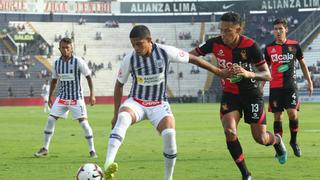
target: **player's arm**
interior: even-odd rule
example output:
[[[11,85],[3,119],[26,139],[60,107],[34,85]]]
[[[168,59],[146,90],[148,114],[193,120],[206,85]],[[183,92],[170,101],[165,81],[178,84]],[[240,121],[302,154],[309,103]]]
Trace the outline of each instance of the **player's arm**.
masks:
[[[89,88],[90,94],[89,101],[91,106],[92,106],[94,105],[96,101],[93,89],[94,89],[93,87],[93,83],[92,79],[90,75],[86,76],[86,77]]]
[[[53,103],[52,100],[52,98],[51,98],[56,87],[57,83],[57,79],[52,79],[50,83],[49,96],[48,101],[48,105],[51,109]]]
[[[256,67],[257,71],[258,72],[253,72],[245,70],[245,69],[238,65],[234,65],[233,68],[235,74],[242,76],[245,78],[247,78],[262,81],[267,81],[271,80],[271,75],[268,67],[266,63],[263,64]]]
[[[189,54],[191,54],[195,56],[200,56],[200,54],[195,50],[197,49],[194,49],[190,51]]]
[[[203,59],[196,56],[190,53],[189,54],[189,63],[191,63],[198,66],[203,68],[215,74],[216,75],[220,76],[222,78],[227,78],[231,76],[232,74],[230,73],[232,72],[227,69],[220,69],[217,67],[204,60]]]
[[[123,84],[117,80],[114,88],[114,116],[112,120],[112,129],[116,123],[117,118],[119,111],[119,109],[120,107],[123,94],[123,88],[124,84]]]
[[[308,81],[308,87],[307,89],[309,93],[309,95],[310,97],[313,93],[313,85],[310,75],[309,71],[306,64],[305,63],[304,59],[303,57],[300,61],[299,59],[299,63],[305,79]]]

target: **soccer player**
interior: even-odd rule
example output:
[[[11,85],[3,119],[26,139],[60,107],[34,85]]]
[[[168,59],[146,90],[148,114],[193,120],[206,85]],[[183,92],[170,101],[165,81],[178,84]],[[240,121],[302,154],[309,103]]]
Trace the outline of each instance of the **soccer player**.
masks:
[[[239,14],[234,12],[227,12],[221,16],[220,27],[220,31],[221,35],[208,40],[203,44],[191,51],[191,53],[197,56],[213,53],[215,56],[221,69],[231,69],[234,76],[228,79],[222,79],[223,92],[220,109],[221,121],[225,134],[227,147],[234,161],[242,174],[242,179],[252,179],[251,174],[245,163],[245,159],[242,148],[238,138],[237,126],[242,116],[244,116],[244,121],[250,125],[252,136],[257,143],[268,146],[273,145],[276,151],[276,156],[282,165],[287,161],[287,155],[286,150],[280,135],[275,135],[266,130],[266,114],[264,108],[264,104],[262,90],[259,86],[258,81],[265,81],[270,80],[271,76],[267,65],[260,50],[255,41],[241,34],[243,27],[243,23]]]
[[[89,101],[91,105],[95,105],[95,98],[93,90],[93,85],[91,77],[91,72],[88,67],[86,63],[80,58],[73,55],[72,39],[68,38],[63,38],[59,44],[59,49],[61,53],[61,57],[54,62],[52,72],[52,78],[50,86],[48,103],[49,107],[52,107],[47,123],[44,129],[44,142],[43,146],[39,151],[34,154],[36,157],[40,157],[48,155],[50,141],[53,135],[56,121],[60,118],[66,118],[69,111],[71,111],[74,119],[77,119],[84,131],[89,147],[89,151],[90,157],[95,158],[97,157],[97,155],[94,147],[93,134],[92,128],[90,126],[87,119],[87,112],[82,89],[80,82],[80,78],[82,73],[86,78],[90,89],[90,94]],[[56,87],[58,80],[60,81],[59,86],[59,90],[58,95],[53,104],[51,98]]]
[[[49,87],[49,82],[50,81],[46,80],[42,87],[42,90],[41,95],[43,99],[44,105],[44,112],[48,112],[46,111],[50,112],[50,109],[48,105],[49,94],[49,90],[50,86]]]
[[[273,23],[273,31],[275,39],[273,42],[266,46],[265,51],[265,58],[271,68],[271,72],[272,78],[270,82],[269,110],[274,114],[274,133],[282,135],[283,133],[282,125],[283,111],[286,109],[289,120],[289,127],[291,135],[290,144],[296,157],[301,157],[301,151],[297,143],[297,134],[299,126],[298,123],[298,117],[299,103],[297,91],[295,63],[297,59],[299,63],[304,76],[308,83],[307,89],[311,97],[313,90],[313,84],[307,67],[304,60],[302,51],[298,42],[296,41],[287,39],[286,34],[288,31],[288,25],[285,19],[280,18],[275,20]]]
[[[107,180],[113,179],[115,173],[118,169],[118,165],[114,162],[117,152],[124,140],[126,132],[130,125],[140,122],[145,118],[149,119],[151,123],[156,129],[162,137],[163,141],[163,153],[165,164],[164,180],[172,180],[177,151],[176,142],[175,120],[167,100],[166,85],[167,87],[167,76],[169,69],[169,63],[174,62],[191,63],[204,68],[222,77],[229,77],[229,72],[226,70],[222,70],[195,56],[174,47],[155,43],[152,42],[151,34],[148,28],[143,25],[136,25],[131,31],[129,37],[134,50],[125,56],[122,62],[118,75],[114,90],[114,116],[112,120],[112,130],[110,134],[106,159],[104,166],[105,176]],[[128,99],[121,104],[121,100],[123,95],[123,86],[127,81],[130,73],[133,79],[133,82]]]

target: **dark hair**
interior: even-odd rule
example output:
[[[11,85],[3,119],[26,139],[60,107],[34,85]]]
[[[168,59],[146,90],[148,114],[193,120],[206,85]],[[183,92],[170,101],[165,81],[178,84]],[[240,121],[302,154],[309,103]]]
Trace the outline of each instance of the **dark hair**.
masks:
[[[138,25],[134,26],[130,33],[129,37],[132,38],[144,38],[151,37],[151,34],[149,28],[144,25]]]
[[[228,12],[224,14],[223,14],[220,19],[222,21],[231,22],[235,25],[238,25],[243,26],[243,24],[240,14],[239,14],[235,12]]]
[[[69,38],[65,37],[61,39],[59,43],[59,45],[60,47],[61,43],[72,44],[72,40]]]
[[[288,23],[286,19],[282,18],[280,18],[276,19],[273,23],[273,26],[278,24],[282,24],[286,29],[288,27]]]

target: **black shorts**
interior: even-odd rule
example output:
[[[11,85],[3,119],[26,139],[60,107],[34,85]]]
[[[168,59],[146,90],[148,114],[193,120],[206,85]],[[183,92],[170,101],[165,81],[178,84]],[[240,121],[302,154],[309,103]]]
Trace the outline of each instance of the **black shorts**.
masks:
[[[222,116],[230,112],[237,110],[239,111],[241,117],[242,117],[244,113],[244,117],[245,123],[252,124],[250,123],[266,124],[266,114],[264,108],[264,101],[262,96],[257,94],[249,94],[245,95],[241,94],[234,94],[226,92],[223,92],[220,108],[221,117]]]
[[[297,90],[294,88],[272,88],[271,90],[270,88],[269,103],[269,109],[268,107],[269,112],[281,112],[285,110],[283,109],[287,109],[291,108],[299,110],[299,104]]]

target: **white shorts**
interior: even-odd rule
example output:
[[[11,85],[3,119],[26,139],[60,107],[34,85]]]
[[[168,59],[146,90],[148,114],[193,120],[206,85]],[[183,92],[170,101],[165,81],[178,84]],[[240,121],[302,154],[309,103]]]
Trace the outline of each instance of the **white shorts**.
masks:
[[[148,118],[154,127],[156,128],[159,126],[158,125],[163,118],[167,116],[173,116],[169,103],[165,101],[161,101],[159,102],[160,104],[159,105],[151,106],[145,105],[147,106],[142,105],[142,103],[138,103],[137,101],[132,98],[128,98],[128,99],[124,101],[124,102],[120,107],[120,108],[125,107],[127,107],[134,111],[134,112],[136,116],[136,122],[139,122],[145,119],[146,118]]]
[[[74,119],[85,118],[87,118],[87,113],[86,106],[84,100],[85,99],[75,100],[64,100],[57,97],[51,109],[50,114],[51,115],[58,117],[65,118],[67,118],[69,110],[70,111],[71,111]]]
[[[43,99],[43,101],[48,102],[49,96],[50,95],[41,95]]]

